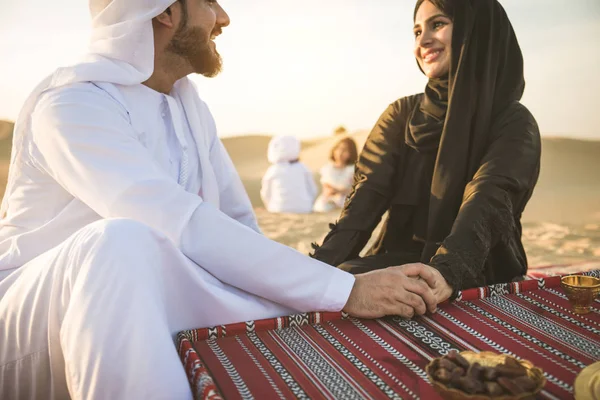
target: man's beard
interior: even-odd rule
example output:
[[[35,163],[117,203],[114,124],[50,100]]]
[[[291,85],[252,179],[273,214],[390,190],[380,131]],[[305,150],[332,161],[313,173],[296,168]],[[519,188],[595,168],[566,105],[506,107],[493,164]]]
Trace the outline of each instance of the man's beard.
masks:
[[[189,27],[184,25],[180,27],[167,47],[167,51],[176,54],[188,62],[192,67],[195,73],[201,74],[207,77],[214,77],[221,71],[222,65],[222,60],[220,55],[212,45],[208,34],[200,27]]]

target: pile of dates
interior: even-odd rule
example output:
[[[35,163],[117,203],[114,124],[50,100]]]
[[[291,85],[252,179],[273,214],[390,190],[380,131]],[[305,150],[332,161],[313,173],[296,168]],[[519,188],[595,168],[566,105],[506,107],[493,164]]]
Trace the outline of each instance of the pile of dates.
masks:
[[[505,396],[518,396],[522,394],[532,392],[537,386],[535,381],[528,376],[526,368],[513,358],[506,358],[505,362],[492,367],[485,367],[476,362],[471,364],[456,351],[452,351],[447,355],[442,357],[437,364],[437,368],[433,371],[432,375],[435,380],[450,388],[456,388],[468,394],[480,394],[492,397]]]

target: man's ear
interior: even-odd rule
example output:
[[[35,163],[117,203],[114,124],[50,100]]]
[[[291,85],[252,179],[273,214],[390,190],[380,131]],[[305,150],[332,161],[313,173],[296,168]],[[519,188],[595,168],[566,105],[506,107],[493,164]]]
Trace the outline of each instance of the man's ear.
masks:
[[[163,12],[154,18],[156,22],[157,23],[164,26],[164,27],[172,29],[176,26],[175,20],[175,16],[172,9],[172,6],[168,8]]]

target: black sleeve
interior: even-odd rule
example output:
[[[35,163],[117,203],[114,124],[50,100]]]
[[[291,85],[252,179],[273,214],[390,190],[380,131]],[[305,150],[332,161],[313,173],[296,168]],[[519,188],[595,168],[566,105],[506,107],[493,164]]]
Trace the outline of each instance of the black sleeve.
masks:
[[[352,189],[347,198],[338,222],[330,225],[330,231],[321,246],[313,244],[315,251],[311,256],[329,264],[336,266],[346,261],[357,257],[368,241],[373,231],[388,207],[394,190],[392,182],[398,169],[401,145],[404,140],[404,124],[400,115],[401,109],[399,100],[388,107],[381,116],[370,133],[355,167],[354,182]]]
[[[529,198],[539,175],[541,148],[541,141],[538,127],[533,117],[525,107],[520,105],[494,128],[495,134],[473,179],[466,185],[461,206],[450,233],[429,263],[441,272],[454,291],[453,298],[458,290],[485,285],[484,270],[485,262],[491,249],[502,241],[508,241],[515,229],[515,224],[521,216],[525,203]]]

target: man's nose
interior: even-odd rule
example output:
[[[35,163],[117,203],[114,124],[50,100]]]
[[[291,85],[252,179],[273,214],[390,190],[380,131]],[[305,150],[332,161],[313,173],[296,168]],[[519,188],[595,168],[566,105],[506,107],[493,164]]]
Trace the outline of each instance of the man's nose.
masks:
[[[218,5],[217,15],[216,24],[220,26],[221,27],[225,27],[229,25],[230,23],[230,19],[228,14],[227,13],[220,4],[217,3]]]

